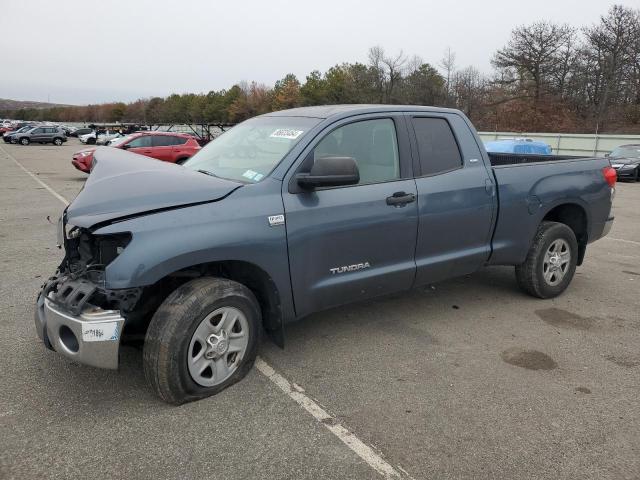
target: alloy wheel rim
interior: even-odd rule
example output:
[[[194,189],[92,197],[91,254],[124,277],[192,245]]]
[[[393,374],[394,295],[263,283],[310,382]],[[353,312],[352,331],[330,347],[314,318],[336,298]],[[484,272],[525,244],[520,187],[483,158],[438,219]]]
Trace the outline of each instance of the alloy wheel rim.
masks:
[[[565,277],[570,265],[571,257],[571,251],[568,242],[563,239],[557,239],[551,243],[544,256],[543,267],[543,276],[547,284],[551,286],[555,286],[562,282]]]
[[[202,387],[211,387],[220,384],[229,378],[237,369],[241,363],[246,353],[249,337],[249,323],[243,312],[234,307],[222,307],[206,315],[194,332],[191,339],[187,355],[187,363],[189,372],[193,380]]]

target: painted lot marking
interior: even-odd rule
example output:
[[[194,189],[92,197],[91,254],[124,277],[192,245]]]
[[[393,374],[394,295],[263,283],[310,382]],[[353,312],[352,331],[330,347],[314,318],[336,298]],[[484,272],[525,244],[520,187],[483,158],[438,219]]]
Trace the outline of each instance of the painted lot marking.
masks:
[[[257,369],[283,391],[287,395],[297,403],[337,437],[371,467],[386,478],[402,478],[401,474],[370,447],[363,442],[345,427],[336,422],[335,417],[326,412],[320,405],[303,393],[304,389],[290,382],[278,373],[262,359],[258,357],[255,364]],[[403,478],[412,478],[405,474]],[[400,466],[400,471],[405,472]]]
[[[364,443],[354,434],[336,421],[335,417],[326,412],[319,404],[303,393],[303,388],[289,381],[277,372],[259,356],[255,363],[256,369],[260,372],[279,388],[284,393],[310,414],[364,461],[374,470],[387,479],[402,478],[413,479],[402,467],[395,468],[387,462],[369,446]],[[22,170],[66,206],[70,203],[67,200],[27,169],[10,154],[0,146],[1,150]]]
[[[606,236],[601,238],[605,240],[610,240],[622,242],[631,244],[636,245],[640,245],[640,242],[631,240],[622,239],[613,237]]]
[[[10,159],[21,169],[56,198],[60,201],[66,206],[69,204],[69,201],[55,191],[49,186],[41,180],[34,174],[28,170],[20,163],[9,153],[0,145],[0,148],[7,156]]]

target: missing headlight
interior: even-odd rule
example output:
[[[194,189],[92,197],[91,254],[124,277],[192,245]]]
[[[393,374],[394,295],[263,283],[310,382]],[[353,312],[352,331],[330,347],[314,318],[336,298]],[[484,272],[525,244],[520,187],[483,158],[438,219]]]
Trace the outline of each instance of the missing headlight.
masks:
[[[118,234],[114,234],[94,236],[97,246],[98,259],[97,263],[105,266],[112,262],[116,257],[122,253],[131,240],[132,237],[130,233],[122,233]]]

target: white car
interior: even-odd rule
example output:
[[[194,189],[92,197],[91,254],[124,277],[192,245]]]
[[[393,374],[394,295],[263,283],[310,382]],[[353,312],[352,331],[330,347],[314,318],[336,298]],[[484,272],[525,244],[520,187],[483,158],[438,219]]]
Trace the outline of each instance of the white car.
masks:
[[[97,134],[95,131],[88,134],[82,135],[78,137],[80,141],[85,144],[89,144],[106,145],[110,140],[118,138],[122,135],[118,132],[111,130],[107,130],[106,132]]]
[[[107,145],[110,141],[118,138],[122,136],[119,132],[109,131],[105,132],[107,133],[97,135],[96,144],[101,145]]]
[[[92,132],[87,134],[81,135],[78,137],[82,144],[95,144],[96,142],[96,132],[94,131]]]

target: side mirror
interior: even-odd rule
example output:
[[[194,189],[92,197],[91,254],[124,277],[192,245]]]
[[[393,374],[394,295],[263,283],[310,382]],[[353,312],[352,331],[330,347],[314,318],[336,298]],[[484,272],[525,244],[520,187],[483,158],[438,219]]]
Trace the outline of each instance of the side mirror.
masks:
[[[319,157],[314,160],[314,163],[309,173],[300,173],[296,175],[296,180],[299,186],[306,190],[311,190],[321,187],[326,187],[350,185],[357,184],[360,180],[358,168],[354,158],[350,157]]]
[[[123,149],[127,149],[131,148],[131,145],[127,144],[125,144],[120,147]]]

